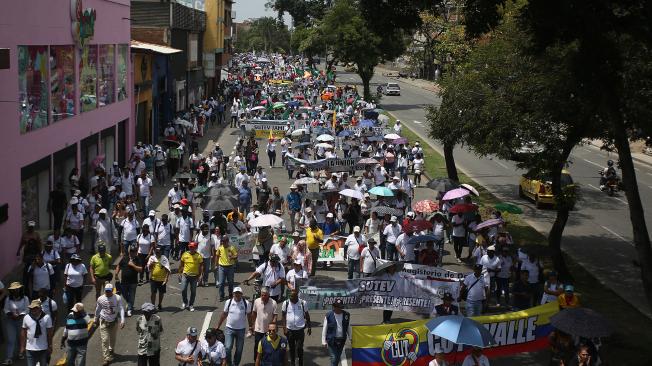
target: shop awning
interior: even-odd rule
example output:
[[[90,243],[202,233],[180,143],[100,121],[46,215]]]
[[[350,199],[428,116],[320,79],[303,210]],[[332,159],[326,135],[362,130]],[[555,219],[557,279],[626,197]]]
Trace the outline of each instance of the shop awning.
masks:
[[[133,40],[132,39],[130,43],[132,49],[146,50],[158,53],[165,54],[172,54],[182,52],[182,50],[169,47],[161,45],[148,43]]]

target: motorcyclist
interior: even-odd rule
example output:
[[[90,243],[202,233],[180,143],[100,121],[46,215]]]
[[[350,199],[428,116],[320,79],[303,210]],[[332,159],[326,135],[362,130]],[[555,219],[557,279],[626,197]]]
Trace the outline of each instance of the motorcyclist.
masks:
[[[382,94],[383,88],[381,85],[378,85],[376,90],[378,95]]]
[[[605,186],[609,179],[618,179],[617,173],[614,164],[613,160],[608,160],[607,165],[607,167],[602,170],[602,174],[600,181],[600,189],[603,190],[605,189]]]

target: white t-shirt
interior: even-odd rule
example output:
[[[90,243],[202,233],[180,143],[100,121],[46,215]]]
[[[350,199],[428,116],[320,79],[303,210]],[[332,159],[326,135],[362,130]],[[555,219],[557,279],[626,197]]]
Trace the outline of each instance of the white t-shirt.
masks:
[[[182,199],[182,195],[180,190],[176,190],[175,192],[174,188],[171,188],[168,193],[167,196],[171,204],[177,203]]]
[[[484,276],[481,275],[478,279],[473,273],[468,275],[467,275],[463,282],[466,286],[468,291],[467,299],[474,301],[480,301],[485,299],[485,285]]]
[[[414,159],[413,161],[413,165],[415,170],[419,170],[421,171],[423,167],[424,163],[425,162],[423,158],[418,158],[420,159]]]
[[[282,248],[279,243],[273,244],[270,250],[270,255],[275,254],[279,256],[280,257],[281,263],[287,263],[288,257],[290,254],[290,249],[288,245],[287,244]]]
[[[37,291],[40,289],[46,289],[50,290],[50,276],[55,274],[52,265],[45,263],[40,267],[36,265],[32,265],[28,270],[32,272],[32,287],[33,291]]]
[[[29,315],[24,316],[22,326],[22,328],[27,330],[26,350],[31,351],[42,351],[48,349],[48,341],[47,330],[52,328],[52,321],[49,315],[45,314],[39,321],[35,320]],[[39,337],[34,337],[36,331],[37,323],[41,328],[41,333]]]
[[[243,329],[247,328],[247,314],[251,313],[253,305],[251,301],[246,301],[244,298],[239,301],[232,299],[226,301],[223,311],[227,313],[226,324],[227,327],[236,330]],[[246,304],[246,310],[245,307],[245,302]]]
[[[3,310],[3,314],[11,313],[17,315],[21,314],[25,315],[28,311],[28,306],[30,302],[27,296],[23,296],[20,300],[14,300],[9,297],[6,298]]]
[[[191,242],[191,231],[194,227],[194,223],[193,219],[189,216],[185,218],[182,216],[177,219],[176,226],[179,230],[179,239],[178,237],[179,242]]]
[[[294,269],[292,269],[288,271],[286,276],[286,280],[291,287],[294,288],[296,287],[296,280],[308,279],[308,273],[303,269],[302,269],[298,272]]]
[[[500,256],[501,266],[500,272],[497,275],[498,278],[510,278],[511,276],[511,270],[513,265],[513,261],[512,257],[508,256]]]
[[[145,254],[145,255],[149,254],[150,249],[154,240],[153,236],[151,234],[147,235],[140,234],[137,236],[138,254]]]
[[[376,219],[370,218],[366,220],[365,226],[367,229],[367,235],[371,237],[378,233],[380,224],[380,219]]]
[[[441,222],[436,222],[435,220],[433,228],[433,235],[439,240],[443,239],[445,234],[445,225],[443,221]]]
[[[152,182],[151,178],[147,177],[145,179],[141,178],[138,178],[137,183],[139,187],[140,196],[144,197],[146,196],[150,196],[150,187],[152,187]]]
[[[79,242],[78,238],[74,235],[69,236],[71,237],[63,236],[61,238],[61,245],[67,254],[73,254],[77,252],[77,247],[79,246]]]
[[[126,241],[131,241],[136,240],[136,239],[138,235],[137,228],[138,230],[139,224],[135,217],[131,220],[127,218],[122,221],[121,225],[123,229],[123,240]]]
[[[58,306],[55,300],[48,298],[44,299],[46,300],[42,300],[41,307],[43,312],[51,317],[52,317],[52,314],[57,312],[58,308]]]
[[[473,357],[473,356],[469,354],[465,358],[463,362],[462,366],[476,366],[476,362]],[[487,357],[483,355],[481,355],[477,360],[477,365],[480,366],[491,366]]]
[[[361,259],[363,262],[363,273],[370,274],[374,272],[376,268],[376,264],[381,255],[379,248],[375,247],[371,251],[369,247],[365,247],[362,251],[361,255]]]
[[[123,173],[122,178],[122,191],[127,195],[132,195],[133,193],[133,176],[130,172],[128,176],[129,177],[125,177]]]
[[[284,317],[286,321],[286,325],[288,329],[293,330],[299,330],[304,329],[306,325],[305,312],[308,307],[306,301],[301,299],[298,299],[297,303],[293,303],[289,300],[287,300],[282,303],[281,310],[285,314]]]
[[[522,262],[521,266],[521,270],[528,270],[529,275],[528,280],[530,284],[538,282],[539,272],[538,260],[533,263],[528,259],[527,259]]]
[[[360,255],[359,246],[367,241],[366,240],[365,236],[361,234],[356,238],[354,234],[350,234],[345,241],[345,245],[347,253],[347,258],[354,260],[360,260]]]
[[[192,356],[194,361],[192,364],[185,363],[186,366],[192,366],[197,365],[198,354],[199,354],[202,348],[200,343],[195,346],[195,343],[190,343],[187,337],[186,338],[177,343],[175,350],[175,354],[185,357]],[[199,343],[199,340],[195,341]]]
[[[400,225],[393,225],[391,224],[386,226],[383,232],[383,233],[386,237],[386,241],[391,244],[395,244],[399,235],[401,234],[401,229]]]
[[[66,265],[64,273],[67,277],[66,285],[76,288],[82,286],[84,281],[84,277],[88,272],[84,264],[79,264],[76,266],[74,266],[70,263]]]
[[[492,259],[486,254],[480,259],[480,263],[483,267],[483,274],[485,275],[485,279],[488,283],[489,278],[497,276],[495,272],[489,272],[489,270],[499,270],[501,265],[500,259],[496,254]],[[485,284],[488,286],[490,283]]]
[[[464,237],[466,234],[466,230],[463,224],[463,222],[464,224],[464,216],[460,217],[459,215],[454,215],[451,220],[451,224],[462,224],[462,225],[457,226],[453,226],[452,233],[453,236],[460,237]]]
[[[400,256],[400,260],[405,262],[414,261],[415,259],[415,255],[414,251],[416,243],[408,244],[408,242],[411,237],[404,233],[398,237],[396,241],[396,245],[404,254],[404,256]]]
[[[157,238],[158,238],[157,245],[162,246],[166,246],[171,245],[172,226],[169,222],[165,223],[161,222],[159,226],[158,225]]]
[[[226,358],[226,353],[224,345],[218,340],[215,340],[215,342],[211,347],[205,339],[201,344],[202,350],[201,348],[201,353],[210,361],[212,365],[220,365],[222,360]]]
[[[196,235],[195,239],[198,244],[198,249],[197,251],[201,254],[204,259],[211,258],[216,248],[217,242],[218,240],[216,235],[208,233],[205,237],[201,232]]]
[[[281,294],[281,287],[282,286],[278,285],[272,288],[272,284],[280,278],[285,278],[285,272],[284,267],[280,265],[276,268],[267,262],[262,264],[256,268],[256,273],[260,274],[263,281],[263,286],[270,286],[270,296],[277,296]]]

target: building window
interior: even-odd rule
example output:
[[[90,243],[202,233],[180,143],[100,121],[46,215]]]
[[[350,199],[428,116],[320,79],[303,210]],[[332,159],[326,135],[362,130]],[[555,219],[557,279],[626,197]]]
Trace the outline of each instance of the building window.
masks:
[[[99,107],[113,103],[115,99],[115,46],[111,44],[109,45],[100,45],[100,57],[99,64],[100,68],[99,87]]]
[[[51,110],[51,119],[53,123],[75,115],[75,91],[74,50],[74,46],[67,46],[50,46],[50,88]]]
[[[189,36],[188,49],[189,49],[188,58],[188,67],[190,68],[194,68],[198,66],[198,34],[194,34],[192,32]]]
[[[98,73],[97,69],[98,51],[98,45],[87,45],[82,48],[79,64],[79,71],[80,79],[79,83],[80,87],[80,101],[81,111],[84,112],[91,111],[97,108],[97,81]]]
[[[18,46],[18,69],[19,93],[20,131],[23,133],[39,129],[48,125],[48,79],[47,75],[48,65],[48,46]]]
[[[118,81],[118,101],[121,101],[127,98],[127,71],[128,65],[129,45],[124,44],[120,44],[118,47],[118,59],[117,63]]]

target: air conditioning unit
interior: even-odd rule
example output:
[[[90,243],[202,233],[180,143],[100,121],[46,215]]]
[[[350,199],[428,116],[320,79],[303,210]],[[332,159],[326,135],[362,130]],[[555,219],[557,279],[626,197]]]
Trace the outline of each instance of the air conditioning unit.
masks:
[[[232,10],[231,13],[231,19],[234,20],[236,19],[236,11]]]

